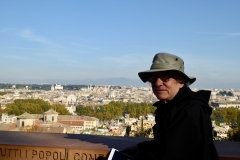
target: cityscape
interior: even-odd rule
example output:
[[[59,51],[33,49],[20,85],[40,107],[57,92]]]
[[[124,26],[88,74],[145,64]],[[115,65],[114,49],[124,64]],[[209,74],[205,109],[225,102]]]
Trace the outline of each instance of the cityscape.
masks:
[[[53,133],[76,134],[88,134],[110,136],[123,136],[144,137],[153,138],[152,130],[151,129],[155,122],[153,102],[158,101],[152,92],[151,87],[118,86],[114,85],[96,85],[92,84],[86,85],[40,84],[5,84],[1,83],[0,94],[1,117],[0,122],[0,131],[14,131],[37,132]],[[222,90],[224,89],[205,89],[207,90],[211,90],[211,98],[208,104],[215,110],[232,108],[240,110],[240,91],[232,89]],[[25,100],[32,105],[29,100],[40,100],[49,104],[50,107],[46,109],[41,113],[33,112],[32,113],[21,110],[18,114],[20,115],[9,114],[7,111],[11,112],[10,108],[12,104],[16,103],[20,100]],[[227,140],[229,137],[229,133],[233,128],[233,122],[226,122],[217,115],[212,122],[215,137],[215,140]],[[108,105],[111,104],[116,108],[122,108],[118,105],[126,106],[120,116],[116,116],[112,113],[112,117],[107,117],[107,111],[104,118],[96,114],[91,114],[86,112],[86,108],[97,108]],[[135,114],[128,111],[129,104],[133,104],[139,108],[144,105],[149,109],[143,112],[145,113]],[[61,111],[57,105],[62,105],[65,111]],[[193,91],[198,91],[198,88],[192,88]],[[22,103],[22,105],[30,105],[26,104]],[[115,112],[115,110],[110,111]]]
[[[10,1],[0,1],[0,94],[0,160],[7,160],[41,160],[45,159],[52,160],[100,160],[108,158],[110,149],[125,149],[136,150],[130,146],[139,146],[140,156],[143,152],[150,153],[148,158],[138,157],[142,159],[170,159],[166,156],[176,156],[171,159],[188,159],[183,157],[190,156],[194,159],[207,159],[200,156],[208,156],[216,151],[210,147],[215,147],[221,160],[240,159],[240,75],[237,70],[240,66],[240,47],[239,43],[240,33],[239,9],[240,1],[185,1],[98,1],[25,1],[14,0]],[[175,55],[174,62],[180,62],[179,58],[183,60],[179,68],[190,80],[197,79],[188,87],[194,92],[205,90],[211,91],[210,98],[203,96],[205,109],[199,113],[196,108],[185,106],[187,110],[176,111],[180,105],[188,101],[183,98],[189,95],[184,93],[182,97],[172,98],[178,93],[164,88],[152,88],[154,79],[159,78],[168,81],[174,75],[163,76],[159,73],[148,79],[150,82],[143,83],[140,74],[152,68],[158,53],[165,53]],[[153,140],[150,147],[146,146],[142,150],[141,144]],[[167,106],[177,103],[173,110]],[[194,143],[200,147],[192,147],[190,143]],[[187,117],[186,121],[177,118]],[[160,103],[159,98],[167,104]],[[188,117],[189,110],[193,111]],[[181,81],[186,79],[179,77]],[[200,116],[200,122],[196,122]]]

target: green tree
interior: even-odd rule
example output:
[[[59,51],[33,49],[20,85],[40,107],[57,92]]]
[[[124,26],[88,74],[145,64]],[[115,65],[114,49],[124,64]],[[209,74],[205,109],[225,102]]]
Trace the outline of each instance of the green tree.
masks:
[[[240,125],[238,124],[234,129],[229,131],[228,134],[228,140],[231,141],[238,141],[239,143],[240,139]]]
[[[71,115],[71,113],[68,113],[70,112],[66,109],[65,105],[61,104],[52,104],[51,106],[55,111],[56,109],[56,113],[57,111],[59,115]]]
[[[26,112],[30,113],[31,114],[43,114],[43,113],[51,108],[51,105],[47,102],[41,99],[19,99],[17,100],[16,100],[12,103],[6,105],[6,109],[4,111],[8,113],[9,115],[12,114],[17,115],[17,116],[22,114]]]
[[[134,136],[137,137],[144,137],[149,138],[152,132],[152,128],[149,128],[149,129],[141,131],[142,130],[137,131]]]
[[[127,111],[128,112],[129,112],[131,117],[138,117],[142,115],[146,115],[148,113],[154,113],[155,109],[155,107],[151,105],[153,104],[143,103],[133,103],[115,102],[113,101],[108,104],[106,104],[102,106],[83,106],[79,105],[77,108],[77,113],[78,115],[93,116],[99,119],[100,120],[109,120],[117,118],[117,119],[122,117],[123,112]]]
[[[8,92],[10,91],[6,92],[0,92],[1,97],[3,95],[9,94],[13,94],[13,92]]]
[[[78,115],[85,116],[91,116],[92,114],[92,110],[93,112],[92,108],[94,107],[90,106],[80,106],[82,105],[78,106],[77,107],[76,111]]]
[[[212,116],[210,117],[214,120],[217,120],[215,121],[220,123],[225,122],[230,125],[233,123],[238,122],[238,117],[240,113],[240,112],[237,108],[231,107],[227,107],[229,108],[219,108],[214,110]]]

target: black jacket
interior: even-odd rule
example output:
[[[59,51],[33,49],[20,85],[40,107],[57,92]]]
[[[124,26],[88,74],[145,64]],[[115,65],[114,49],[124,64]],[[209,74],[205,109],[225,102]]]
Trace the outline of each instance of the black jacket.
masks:
[[[156,123],[153,128],[154,136],[154,140],[141,143],[138,144],[140,151],[140,159],[163,160],[219,160],[218,155],[213,142],[212,131],[212,126],[210,118],[212,111],[208,104],[210,96],[211,91],[202,91],[194,92],[190,90],[187,86],[183,86],[179,91],[175,97],[170,102],[166,103],[159,101],[153,104],[157,107],[155,114],[155,119]]]

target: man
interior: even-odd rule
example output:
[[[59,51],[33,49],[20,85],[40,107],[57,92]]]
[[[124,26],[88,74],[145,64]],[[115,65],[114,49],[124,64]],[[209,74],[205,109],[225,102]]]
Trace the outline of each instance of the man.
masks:
[[[155,119],[156,123],[153,128],[154,138],[153,140],[140,143],[136,146],[130,147],[123,150],[121,152],[128,154],[139,160],[145,159],[146,160],[219,160],[218,155],[213,142],[212,131],[212,127],[210,117],[212,110],[208,103],[210,96],[210,91],[203,91],[194,92],[190,90],[189,85],[195,82],[196,78],[188,76],[184,72],[184,62],[180,57],[167,53],[159,53],[154,56],[150,70],[139,72],[138,75],[143,82],[150,82],[152,87],[153,92],[160,101],[153,104],[157,108],[155,112]]]

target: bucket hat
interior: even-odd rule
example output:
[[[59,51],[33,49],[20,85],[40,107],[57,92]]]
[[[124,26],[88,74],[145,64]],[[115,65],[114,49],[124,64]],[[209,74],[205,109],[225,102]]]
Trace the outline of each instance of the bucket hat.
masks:
[[[191,77],[185,74],[184,71],[184,61],[179,57],[175,55],[167,53],[161,52],[162,53],[158,53],[154,56],[150,70],[145,71],[141,72],[138,73],[138,74],[140,78],[144,83],[148,81],[149,76],[151,76],[151,73],[162,71],[176,71],[188,79],[188,81],[190,84],[194,83],[196,79],[195,77]]]

